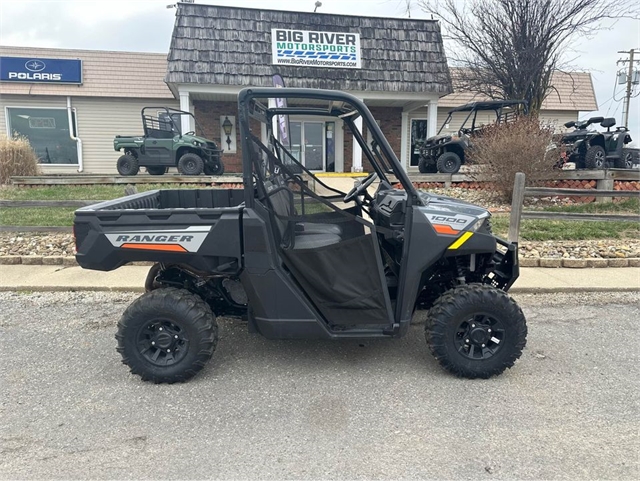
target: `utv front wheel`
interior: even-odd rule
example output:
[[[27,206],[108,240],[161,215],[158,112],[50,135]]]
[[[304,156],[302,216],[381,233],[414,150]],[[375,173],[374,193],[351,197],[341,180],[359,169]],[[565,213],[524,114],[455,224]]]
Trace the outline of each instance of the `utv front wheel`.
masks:
[[[445,173],[453,174],[458,172],[461,166],[461,158],[454,152],[445,152],[438,157],[437,162],[437,168],[438,172]]]
[[[179,159],[178,164],[178,171],[184,175],[198,175],[202,174],[204,168],[204,164],[203,160],[199,155],[192,153],[186,153]]]
[[[118,344],[117,350],[122,355],[123,363],[128,365],[132,373],[141,376],[142,380],[157,383],[171,383],[187,381],[203,368],[205,364],[212,356],[218,340],[218,330],[215,317],[209,306],[199,297],[183,289],[169,288],[159,288],[146,293],[137,299],[127,308],[118,324],[118,330],[116,337]]]
[[[585,165],[587,169],[603,169],[606,157],[605,150],[603,147],[596,145],[588,149],[585,155]]]
[[[524,315],[519,307],[505,292],[489,286],[478,284],[468,284],[451,289],[438,298],[430,310],[426,321],[425,332],[427,343],[436,360],[447,370],[460,377],[473,378],[488,378],[501,373],[506,369],[511,367],[520,356],[526,343],[527,328]]]
[[[117,169],[120,175],[125,176],[133,176],[137,174],[139,170],[138,160],[133,156],[129,154],[125,154],[120,157],[117,162]]]

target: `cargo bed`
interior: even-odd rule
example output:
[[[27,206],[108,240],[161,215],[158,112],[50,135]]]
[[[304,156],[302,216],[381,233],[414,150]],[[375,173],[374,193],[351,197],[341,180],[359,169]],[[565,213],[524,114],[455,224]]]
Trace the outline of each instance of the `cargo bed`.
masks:
[[[128,262],[157,260],[159,250],[166,263],[185,264],[198,271],[227,273],[239,270],[242,256],[241,228],[243,193],[242,189],[182,189],[178,190],[155,190],[100,203],[79,209],[75,213],[74,228],[78,262],[82,267],[100,270],[112,270]]]

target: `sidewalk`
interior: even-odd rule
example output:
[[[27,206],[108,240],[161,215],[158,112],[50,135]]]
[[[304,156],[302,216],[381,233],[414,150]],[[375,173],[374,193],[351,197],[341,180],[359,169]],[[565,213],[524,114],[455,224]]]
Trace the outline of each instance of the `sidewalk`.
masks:
[[[24,290],[45,291],[89,290],[96,291],[130,291],[143,292],[144,283],[149,266],[125,266],[110,272],[104,272],[85,270],[79,267],[16,265],[0,265],[0,291]],[[613,291],[627,292],[640,290],[640,268],[627,267],[629,268],[554,269],[548,268],[521,268],[521,275],[512,288],[510,292],[521,293]]]

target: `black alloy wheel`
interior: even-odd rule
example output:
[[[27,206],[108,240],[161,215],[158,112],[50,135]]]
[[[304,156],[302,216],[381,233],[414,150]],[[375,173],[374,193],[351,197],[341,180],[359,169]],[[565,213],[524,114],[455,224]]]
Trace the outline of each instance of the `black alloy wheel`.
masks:
[[[490,358],[498,352],[504,344],[505,336],[505,328],[502,322],[498,318],[494,317],[487,313],[480,313],[469,317],[461,322],[456,330],[454,337],[454,342],[458,349],[458,352],[469,359],[477,359],[481,360]]]

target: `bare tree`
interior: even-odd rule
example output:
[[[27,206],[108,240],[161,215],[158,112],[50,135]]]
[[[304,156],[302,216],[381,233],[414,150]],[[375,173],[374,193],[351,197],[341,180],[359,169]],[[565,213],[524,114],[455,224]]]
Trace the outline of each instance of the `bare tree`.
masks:
[[[420,7],[426,12],[438,17],[443,25],[444,37],[450,41],[448,56],[454,66],[460,67],[453,79],[457,88],[470,90],[494,99],[524,99],[529,101],[531,112],[538,112],[543,101],[553,90],[551,79],[553,72],[562,68],[562,57],[572,42],[584,36],[590,36],[607,27],[605,21],[625,17],[637,18],[640,12],[637,0],[465,0],[416,0]]]

